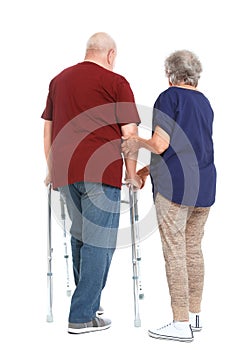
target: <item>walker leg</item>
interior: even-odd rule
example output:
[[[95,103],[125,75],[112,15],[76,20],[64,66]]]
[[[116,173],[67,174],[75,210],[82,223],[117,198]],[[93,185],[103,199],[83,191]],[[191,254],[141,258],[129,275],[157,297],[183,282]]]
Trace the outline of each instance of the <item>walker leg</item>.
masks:
[[[139,310],[139,261],[137,258],[137,247],[139,244],[139,236],[137,236],[136,219],[137,207],[136,196],[136,192],[133,191],[133,186],[129,185],[129,197],[130,213],[131,231],[132,249],[132,253],[133,275],[133,280],[134,302],[134,325],[135,327],[139,327],[141,326],[141,322]]]
[[[64,245],[64,255],[66,267],[66,292],[67,296],[71,296],[70,282],[69,271],[69,258],[67,244],[66,224],[66,217],[65,206],[65,202],[61,194],[60,195],[60,199],[61,213],[61,217],[63,224]]]
[[[141,274],[140,269],[141,255],[140,246],[139,241],[140,243],[139,227],[138,223],[139,217],[138,210],[138,206],[137,191],[133,192],[133,197],[134,203],[133,201],[134,207],[134,215],[135,223],[134,221],[135,227],[136,246],[136,257],[138,272],[138,292],[139,298],[140,300],[144,299],[143,286],[142,288]]]
[[[52,246],[52,235],[51,210],[51,184],[49,184],[48,189],[48,224],[47,251],[47,262],[48,266],[47,270],[47,289],[48,293],[47,308],[47,319],[46,317],[47,322],[53,322],[52,303],[53,295],[52,266],[52,255],[53,251]]]

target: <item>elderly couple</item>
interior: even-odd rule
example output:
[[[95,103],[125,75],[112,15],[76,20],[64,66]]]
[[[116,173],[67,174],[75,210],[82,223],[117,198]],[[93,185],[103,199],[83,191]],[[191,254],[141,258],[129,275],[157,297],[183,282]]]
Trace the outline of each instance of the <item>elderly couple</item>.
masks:
[[[74,276],[76,287],[72,297],[68,323],[68,333],[79,334],[107,329],[111,326],[111,321],[103,317],[103,313],[100,306],[101,293],[106,284],[109,269],[116,246],[120,212],[120,193],[122,182],[123,158],[126,171],[125,180],[137,189],[142,189],[149,174],[151,178],[154,201],[161,238],[173,315],[173,321],[161,327],[147,330],[150,337],[188,342],[194,339],[193,332],[202,330],[201,305],[204,277],[204,266],[201,243],[210,208],[215,200],[216,174],[214,162],[212,133],[213,111],[207,98],[197,88],[202,67],[197,55],[187,50],[174,51],[165,61],[165,71],[170,87],[159,94],[154,105],[152,119],[152,136],[149,140],[139,137],[137,131],[140,119],[131,88],[127,80],[113,71],[117,51],[115,42],[107,33],[99,32],[91,36],[87,43],[84,61],[64,70],[51,80],[45,109],[42,115],[44,122],[44,146],[48,167],[48,172],[45,183],[60,191],[65,200],[71,221],[70,229]],[[151,152],[151,162],[142,169],[136,171],[138,152],[141,147]]]

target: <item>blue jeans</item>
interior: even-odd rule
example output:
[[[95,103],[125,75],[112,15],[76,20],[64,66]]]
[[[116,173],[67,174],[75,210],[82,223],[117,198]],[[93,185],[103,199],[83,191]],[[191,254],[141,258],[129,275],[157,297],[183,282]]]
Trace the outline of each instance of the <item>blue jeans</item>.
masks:
[[[96,316],[96,312],[99,308],[102,290],[105,286],[113,254],[115,250],[119,223],[120,209],[120,189],[113,187],[96,183],[80,182],[71,185],[59,188],[60,191],[65,200],[67,208],[71,221],[71,229],[70,227],[73,264],[73,268],[76,288],[73,294],[70,307],[69,322],[74,323],[90,322]]]

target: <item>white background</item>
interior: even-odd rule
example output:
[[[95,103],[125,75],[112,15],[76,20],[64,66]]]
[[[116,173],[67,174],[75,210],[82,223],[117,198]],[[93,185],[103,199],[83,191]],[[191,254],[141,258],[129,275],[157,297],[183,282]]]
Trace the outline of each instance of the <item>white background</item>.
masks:
[[[147,336],[147,327],[160,326],[172,319],[158,230],[141,243],[142,265],[142,279],[145,297],[140,303],[142,328],[134,328],[131,248],[118,249],[115,254],[102,302],[108,316],[113,320],[113,327],[107,331],[84,335],[74,336],[67,334],[67,320],[70,300],[65,296],[65,275],[62,230],[57,226],[54,235],[54,323],[46,324],[46,190],[43,184],[46,168],[43,152],[43,122],[40,117],[45,105],[49,81],[64,68],[83,60],[86,42],[89,36],[98,31],[107,31],[117,41],[118,53],[115,71],[125,76],[130,83],[138,104],[151,107],[160,92],[168,87],[162,66],[166,56],[176,49],[190,49],[198,55],[203,65],[203,73],[198,87],[209,98],[215,113],[214,133],[215,157],[218,174],[217,199],[209,218],[203,243],[206,265],[206,276],[203,300],[203,313],[204,329],[189,346],[193,349],[205,349],[209,347],[236,346],[243,343],[244,313],[244,183],[244,83],[245,79],[244,68],[244,14],[241,1],[181,1],[111,1],[52,0],[34,1],[23,0],[2,2],[0,11],[1,41],[1,184],[1,342],[5,349],[23,348],[27,349],[82,348],[88,347],[93,349],[99,346],[108,349],[146,346],[156,350],[165,346],[171,349],[182,348],[184,344],[153,339]],[[148,183],[141,195],[139,210],[144,211],[145,203],[152,205],[151,189]]]

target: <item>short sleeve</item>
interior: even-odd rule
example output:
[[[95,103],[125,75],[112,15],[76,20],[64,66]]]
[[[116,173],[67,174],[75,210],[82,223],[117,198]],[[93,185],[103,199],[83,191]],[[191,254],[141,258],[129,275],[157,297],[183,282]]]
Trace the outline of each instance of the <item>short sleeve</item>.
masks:
[[[53,104],[51,96],[51,88],[49,88],[49,91],[46,102],[46,106],[41,116],[41,118],[42,118],[46,120],[52,121],[53,119]]]
[[[116,113],[118,124],[123,125],[132,123],[136,123],[137,125],[140,123],[140,119],[137,108],[135,102],[134,96],[131,88],[128,82],[126,80],[121,82],[118,86],[117,92]]]
[[[152,125],[153,131],[155,130],[156,126],[158,126],[168,133],[171,137],[172,131],[173,131],[175,122],[174,117],[174,110],[173,105],[170,98],[166,94],[162,93],[155,102],[153,112],[153,121]]]

